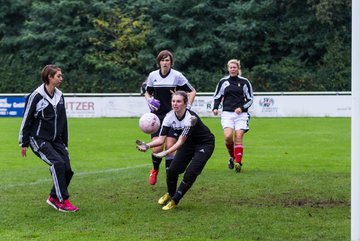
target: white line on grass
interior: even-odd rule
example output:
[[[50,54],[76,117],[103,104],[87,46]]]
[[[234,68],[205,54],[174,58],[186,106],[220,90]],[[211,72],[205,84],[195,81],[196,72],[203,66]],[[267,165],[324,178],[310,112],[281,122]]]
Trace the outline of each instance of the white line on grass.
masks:
[[[142,167],[150,165],[148,164],[144,164],[140,165],[132,166],[122,168],[118,168],[108,169],[98,171],[88,172],[83,172],[75,173],[75,176],[78,177],[82,177],[90,175],[106,173],[113,172],[119,172],[127,170]],[[0,190],[3,189],[7,189],[16,187],[27,186],[31,186],[40,184],[52,181],[49,179],[41,179],[34,182],[24,183],[17,183],[13,184],[3,185],[0,186]]]

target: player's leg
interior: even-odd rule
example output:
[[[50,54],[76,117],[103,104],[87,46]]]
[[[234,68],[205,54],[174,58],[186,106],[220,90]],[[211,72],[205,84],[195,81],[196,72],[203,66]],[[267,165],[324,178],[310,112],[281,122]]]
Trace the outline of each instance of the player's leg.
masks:
[[[67,149],[63,143],[54,142],[52,145],[56,151],[61,157],[64,161],[65,165],[65,176],[67,187],[68,187],[72,178],[74,174],[74,173],[71,167],[68,150]]]
[[[51,144],[56,151],[61,157],[64,161],[65,165],[65,178],[67,187],[67,189],[74,174],[72,170],[70,163],[69,154],[67,149],[63,143],[59,142],[55,142]],[[69,197],[63,201],[62,205],[59,209],[60,211],[69,212],[74,212],[80,210],[70,202]]]
[[[67,187],[65,176],[65,163],[61,156],[56,152],[51,143],[43,140],[39,140],[31,139],[30,145],[34,153],[50,166],[50,171],[54,185],[52,190],[50,194],[51,196],[56,197],[61,201],[68,198]]]
[[[153,155],[151,155],[153,167],[152,168],[150,171],[150,173],[148,181],[150,185],[155,185],[157,181],[157,176],[159,171],[162,158],[156,157]],[[152,154],[154,153],[158,153],[163,151],[163,146],[158,146],[153,148],[152,149]],[[151,134],[151,139],[152,141],[158,138],[160,133],[160,129],[155,133]],[[158,116],[160,120],[161,124],[163,122],[164,116]]]
[[[193,153],[194,149],[192,148],[187,148],[187,147],[183,145],[176,153],[174,159],[169,167],[167,174],[167,190],[168,192],[159,199],[158,203],[162,205],[167,205],[162,208],[165,210],[171,209],[175,207],[176,205],[174,201],[172,198],[175,194],[176,192],[178,179],[180,174],[184,172],[188,164],[191,160]]]
[[[235,163],[235,168],[236,172],[240,172],[241,171],[243,156],[244,151],[243,144],[243,140],[245,133],[249,130],[249,126],[250,116],[248,113],[241,113],[238,117],[235,122]]]
[[[50,171],[52,178],[53,182],[53,186],[50,192],[49,199],[48,197],[47,203],[59,210],[62,211],[63,204],[69,197],[67,188],[67,184],[65,174],[66,166],[66,162],[58,152],[53,147],[52,143],[43,140],[39,140],[31,139],[30,145],[34,153],[50,166]],[[66,211],[78,211],[77,210],[63,210]]]
[[[190,147],[189,146],[184,144],[184,145],[180,147],[177,151],[175,156],[174,159],[169,167],[167,175],[167,184],[168,192],[170,196],[174,196],[177,188],[177,184],[179,175],[184,172],[187,166],[190,162],[192,158],[194,150],[194,148]]]
[[[172,209],[176,207],[178,201],[175,201],[172,197],[176,195],[177,184],[179,176],[179,175],[185,171],[188,164],[190,163],[194,150],[193,148],[187,148],[186,146],[182,146],[176,153],[175,157],[170,166],[168,170],[167,176],[167,180],[168,198],[166,205],[161,209],[165,210],[169,210]]]
[[[172,198],[173,203],[170,203],[162,209],[167,210],[174,208],[180,201],[193,184],[202,171],[212,154],[214,149],[214,145],[198,145],[193,152],[193,157],[186,160],[191,160],[188,165],[185,172],[183,179],[180,184]]]
[[[226,147],[230,157],[228,161],[228,167],[229,169],[233,169],[234,167],[234,161],[235,157],[234,148],[233,133],[233,129],[231,128],[224,128],[224,139]]]
[[[175,135],[174,134],[175,132],[171,130],[167,138],[166,139],[166,149],[168,149],[174,145],[176,143],[177,139]],[[166,174],[167,172],[169,167],[174,158],[175,154],[174,151],[173,153],[169,153],[165,158],[166,162],[165,161]]]
[[[155,185],[157,181],[157,177],[160,167],[160,163],[161,165],[162,158],[157,157],[153,155],[153,153],[158,153],[162,151],[163,151],[163,146],[158,146],[152,148],[152,155],[151,155],[153,167],[152,168],[150,171],[149,180],[148,180],[150,185]],[[158,138],[157,136],[152,138],[152,141],[157,139]]]
[[[222,113],[221,118],[221,124],[223,128],[224,134],[224,139],[225,145],[230,157],[228,161],[228,165],[229,169],[233,169],[234,167],[234,158],[235,160],[234,151],[234,140],[233,142],[234,121],[233,119],[234,113],[225,111],[225,112]]]
[[[242,165],[243,149],[243,141],[244,131],[242,130],[236,130],[235,133],[235,153],[235,168],[236,172],[240,172],[241,170]]]

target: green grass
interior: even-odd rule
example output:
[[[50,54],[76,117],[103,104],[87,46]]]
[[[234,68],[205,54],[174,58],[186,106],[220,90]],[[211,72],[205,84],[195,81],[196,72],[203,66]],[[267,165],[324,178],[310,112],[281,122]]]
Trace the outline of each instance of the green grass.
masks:
[[[25,159],[21,157],[17,142],[20,119],[0,118],[0,170],[1,174],[0,191],[0,240],[209,240],[335,240],[350,240],[350,140],[350,118],[251,118],[251,130],[245,135],[244,152],[244,165],[242,173],[238,174],[227,169],[227,156],[223,141],[223,135],[218,118],[203,118],[216,136],[216,149],[203,172],[175,210],[164,212],[156,202],[166,191],[164,165],[162,164],[158,184],[151,187],[147,182],[148,174],[151,167],[150,154],[138,152],[135,147],[135,139],[148,140],[148,136],[138,130],[137,119],[124,118],[116,119],[69,119],[70,137],[69,150],[75,175],[69,189],[72,202],[81,209],[76,213],[59,213],[45,203],[51,184],[48,167],[30,151]]]

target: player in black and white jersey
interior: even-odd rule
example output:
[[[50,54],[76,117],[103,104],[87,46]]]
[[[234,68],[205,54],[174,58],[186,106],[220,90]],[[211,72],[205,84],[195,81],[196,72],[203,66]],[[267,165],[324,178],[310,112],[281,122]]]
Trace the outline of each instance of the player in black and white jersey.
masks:
[[[196,113],[186,108],[188,101],[188,96],[186,92],[182,91],[176,91],[172,97],[172,111],[169,112],[164,119],[160,131],[160,136],[147,144],[141,141],[137,141],[137,148],[141,151],[146,151],[150,148],[163,145],[167,137],[171,132],[175,132],[179,137],[176,143],[167,150],[154,154],[156,156],[160,158],[165,156],[169,153],[177,152],[167,172],[167,193],[160,198],[158,203],[163,206],[162,210],[169,210],[175,208],[178,203],[193,184],[198,176],[202,171],[214,150],[215,144],[215,138],[207,126],[206,127]],[[177,186],[179,175],[185,173],[179,186]]]
[[[171,110],[171,95],[177,90],[183,90],[189,94],[188,108],[190,109],[195,98],[196,92],[187,79],[182,73],[172,68],[173,64],[173,56],[171,52],[167,50],[163,50],[158,55],[156,59],[157,63],[160,68],[150,73],[147,79],[145,97],[151,111],[159,117],[161,124],[166,114]],[[149,184],[155,185],[157,181],[157,176],[162,158],[152,155],[152,159],[153,167],[150,172],[149,180]],[[165,148],[168,149],[176,142],[177,136],[171,132],[169,134],[165,144]],[[165,159],[166,159],[165,165],[167,169],[174,157],[173,153],[169,152]],[[158,146],[153,148],[153,154],[163,151],[163,146]],[[159,137],[159,131],[151,135],[151,139],[154,140]]]
[[[243,147],[243,139],[244,135],[249,129],[250,114],[248,112],[249,107],[253,104],[253,93],[251,84],[249,80],[241,76],[241,70],[240,61],[235,59],[230,59],[227,64],[229,75],[220,80],[216,88],[214,96],[213,113],[214,115],[218,115],[218,109],[221,102],[222,102],[223,107],[222,107],[221,122],[224,132],[225,145],[230,156],[228,163],[229,170],[235,167],[236,172],[240,172],[242,167]],[[235,165],[233,164],[235,159]]]

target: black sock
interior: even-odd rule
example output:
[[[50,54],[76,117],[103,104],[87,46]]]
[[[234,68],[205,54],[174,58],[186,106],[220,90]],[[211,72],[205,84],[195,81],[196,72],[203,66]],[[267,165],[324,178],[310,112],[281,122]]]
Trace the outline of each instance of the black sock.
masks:
[[[187,191],[189,190],[192,185],[189,185],[185,183],[182,180],[175,194],[172,198],[173,201],[174,199],[175,204],[178,204]]]
[[[153,168],[156,170],[159,170],[160,165],[162,160],[162,158],[154,157],[156,156],[152,155]]]

